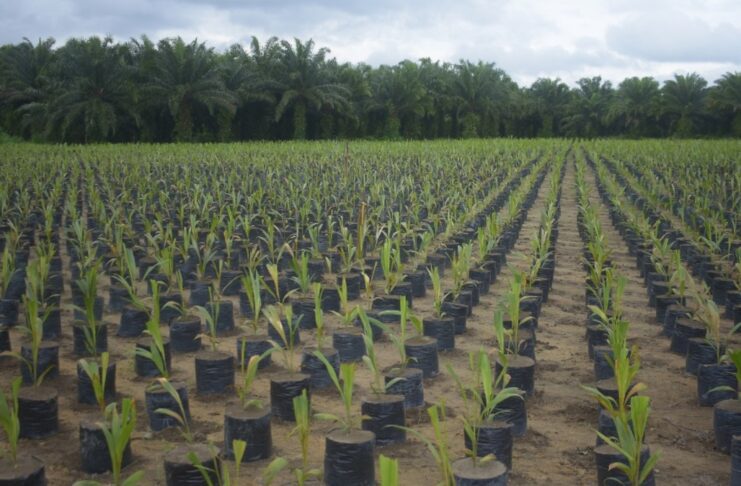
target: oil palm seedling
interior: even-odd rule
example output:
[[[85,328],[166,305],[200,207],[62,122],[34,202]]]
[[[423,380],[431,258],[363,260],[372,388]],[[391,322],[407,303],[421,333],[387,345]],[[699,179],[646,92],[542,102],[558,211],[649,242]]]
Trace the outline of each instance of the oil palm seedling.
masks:
[[[387,295],[392,295],[394,291],[404,278],[402,271],[402,266],[400,258],[400,252],[391,239],[386,239],[380,249],[380,263],[384,278],[384,290]]]
[[[131,459],[130,443],[136,426],[136,405],[132,399],[126,398],[121,402],[121,411],[119,412],[117,403],[113,403],[107,406],[105,412],[105,418],[100,424],[104,437],[110,460],[113,486],[135,486],[141,482],[144,477],[144,471],[138,471],[133,473],[126,478],[122,478],[122,471],[124,467]],[[96,481],[77,481],[74,486],[98,486],[102,484]]]
[[[716,447],[720,450],[726,453],[731,452],[732,438],[736,433],[741,415],[741,394],[738,390],[741,383],[741,350],[736,349],[732,350],[728,350],[722,360],[732,363],[734,371],[732,383],[716,387],[713,391],[729,393],[730,395],[727,399],[719,401],[714,405],[714,416],[713,425],[715,436]]]
[[[75,329],[76,337],[75,341],[77,354],[85,353],[90,356],[96,356],[107,349],[107,328],[104,323],[99,323],[99,315],[102,310],[102,299],[98,297],[97,291],[99,276],[99,265],[97,261],[80,269],[80,279],[75,282],[82,298],[82,306],[75,306],[75,314],[82,318],[76,322]]]
[[[290,436],[297,438],[301,451],[301,466],[293,469],[293,473],[298,485],[303,486],[306,482],[321,476],[322,472],[320,469],[309,467],[309,454],[311,427],[311,414],[309,398],[306,390],[303,390],[301,394],[293,398],[293,406],[296,425],[291,431]]]
[[[81,420],[79,425],[80,449],[82,468],[86,473],[99,473],[113,470],[112,458],[107,449],[99,446],[105,443],[104,423],[109,419],[109,403],[113,404],[115,400],[115,367],[109,366],[109,353],[103,352],[99,359],[93,360],[81,359],[78,363],[78,401],[87,404],[97,404],[100,417],[99,421]],[[124,461],[129,462],[131,458],[130,449]]]
[[[380,367],[373,339],[370,319],[361,309],[359,314],[364,330],[363,337],[365,352],[362,360],[371,375],[370,389],[372,393],[364,398],[361,407],[363,429],[374,432],[377,446],[404,442],[406,435],[404,430],[391,425],[403,426],[405,419],[405,396],[394,392],[394,387],[399,384],[396,391],[407,389],[411,390],[410,399],[417,401],[415,387],[406,387],[401,382],[405,379],[403,375],[386,379]]]
[[[271,349],[271,345],[268,339],[268,335],[260,332],[260,321],[264,304],[262,292],[264,281],[255,269],[248,269],[247,274],[241,277],[243,294],[246,298],[251,316],[248,321],[252,334],[240,337],[237,342],[237,349],[240,362],[240,366],[244,367],[252,356],[259,356],[269,349]],[[265,360],[260,362],[262,367],[270,364],[270,359],[268,355]]]
[[[55,376],[59,374],[58,354],[59,346],[55,343],[44,340],[44,323],[49,312],[48,308],[40,315],[39,303],[35,296],[30,293],[23,296],[25,323],[21,329],[27,340],[27,344],[22,345],[20,353],[13,352],[9,354],[19,360],[24,383],[40,386],[47,376]]]
[[[626,420],[614,420],[617,437],[611,437],[598,432],[601,439],[605,441],[606,445],[618,453],[610,455],[598,449],[598,482],[607,484],[611,479],[621,481],[625,479],[633,486],[639,486],[647,484],[653,484],[653,473],[660,456],[657,452],[650,452],[644,442],[650,411],[650,398],[646,396],[631,396],[629,406],[629,414]],[[606,468],[603,463],[606,455]]]
[[[712,406],[724,399],[733,397],[736,392],[728,389],[735,389],[738,385],[733,376],[733,366],[727,358],[731,355],[726,355],[727,339],[721,332],[721,319],[719,309],[715,303],[707,294],[707,289],[696,294],[697,286],[693,290],[698,307],[693,315],[705,328],[705,338],[696,337],[687,339],[686,369],[697,374],[697,390],[699,403],[704,406]],[[737,332],[740,326],[736,325],[731,333]],[[681,327],[684,322],[680,321],[676,324]]]
[[[379,365],[373,338],[373,333],[370,319],[366,313],[361,309],[359,309],[359,315],[363,328],[363,338],[365,350],[365,354],[362,359],[363,362],[371,373],[371,380],[370,387],[372,392],[377,395],[385,393],[389,387],[389,383],[383,381],[383,374]],[[404,357],[403,361],[406,362],[406,356],[404,352]]]
[[[265,229],[262,230],[262,234],[259,238],[265,250],[267,260],[272,264],[277,265],[282,258],[285,247],[284,245],[279,244],[278,240],[277,227],[269,217],[265,224]]]
[[[216,329],[220,334],[231,332],[234,328],[233,305],[231,301],[224,298],[222,287],[226,288],[230,282],[225,285],[221,285],[224,281],[222,277],[225,273],[223,260],[219,260],[214,266],[215,277],[212,281],[210,286],[206,288],[206,294],[207,300],[205,307],[216,317]]]
[[[294,273],[293,280],[297,285],[299,290],[302,294],[308,294],[311,289],[311,276],[309,268],[309,261],[310,255],[306,252],[299,252],[293,254],[291,265]]]
[[[212,302],[208,309],[197,305],[196,310],[206,326],[206,338],[209,344],[208,349],[199,351],[195,358],[195,366],[197,390],[199,394],[207,394],[222,393],[234,386],[234,357],[230,354],[219,350],[219,326],[221,312],[230,312],[230,308],[218,301]]]
[[[160,283],[155,280],[150,280],[151,290],[152,295],[151,300],[151,310],[148,311],[149,317],[146,323],[146,328],[145,332],[148,336],[146,340],[139,341],[136,345],[135,350],[135,354],[138,359],[136,363],[138,376],[158,376],[166,378],[170,378],[170,365],[169,340],[162,335],[160,317]]]
[[[479,255],[486,255],[497,247],[500,241],[502,228],[500,214],[495,212],[486,217],[485,224],[477,229],[477,235],[478,251]]]
[[[233,484],[240,484],[241,479],[241,463],[247,444],[243,441],[239,440],[235,440],[230,444],[235,456],[235,463],[234,476],[232,476],[229,468],[220,461],[218,448],[212,444],[200,449],[198,452],[191,450],[186,454],[186,458],[190,463],[200,474],[203,480],[207,486],[230,486]],[[205,462],[199,455],[200,451],[202,456],[204,451],[208,451],[210,457]]]
[[[622,421],[627,422],[628,418],[629,401],[634,396],[646,389],[646,385],[635,380],[640,369],[640,361],[638,349],[635,345],[630,350],[627,346],[627,333],[629,325],[625,320],[613,318],[610,320],[610,328],[608,338],[610,352],[606,359],[613,371],[616,392],[614,396],[607,395],[595,387],[584,387],[587,391],[611,417],[615,417]]]
[[[19,376],[11,381],[10,395],[6,397],[2,390],[0,390],[0,422],[7,442],[6,449],[4,456],[9,458],[12,465],[16,464],[18,457],[18,443],[20,435],[20,422],[18,416],[19,411],[18,404],[18,395],[22,381]]]
[[[416,317],[409,319],[409,310],[404,296],[401,300],[401,309],[398,313],[400,322],[399,334],[389,333],[400,360],[385,372],[385,378],[387,385],[387,391],[394,394],[399,394],[405,396],[405,407],[414,408],[421,406],[424,402],[423,385],[422,379],[426,371],[429,376],[437,373],[438,367],[436,341],[432,338],[424,339],[421,320]],[[415,338],[407,338],[407,324],[410,319],[413,323],[419,335]],[[421,364],[418,360],[417,354],[422,358]],[[410,356],[410,349],[414,354]]]
[[[443,317],[443,305],[445,298],[445,294],[443,289],[438,267],[433,267],[427,270],[430,281],[432,285],[433,293],[433,308],[435,317]]]
[[[400,323],[400,327],[406,327],[407,321],[411,323],[416,335],[410,338],[406,338],[403,343],[406,350],[409,366],[422,369],[425,379],[437,375],[439,370],[438,359],[438,343],[437,338],[425,335],[423,320],[418,316],[412,313],[407,304],[406,297],[402,296],[398,313]],[[402,343],[394,341],[397,346]]]
[[[155,385],[158,390],[162,390],[171,399],[171,403],[175,407],[167,407],[157,408],[154,413],[171,419],[173,425],[177,427],[182,437],[188,444],[192,444],[194,440],[194,436],[191,428],[189,408],[187,404],[183,399],[181,391],[171,382],[167,379],[162,377],[155,380]]]
[[[353,412],[353,393],[354,389],[356,365],[353,363],[345,363],[340,366],[339,376],[333,366],[321,352],[315,350],[314,354],[324,365],[334,385],[340,396],[343,408],[343,412],[342,416],[329,413],[318,413],[314,414],[315,418],[332,422],[338,425],[342,431],[346,433],[358,428],[360,424],[360,417]]]
[[[6,242],[5,246],[2,251],[2,256],[0,260],[0,323],[7,325],[15,325],[17,320],[18,310],[18,301],[9,294],[9,290],[13,281],[14,276],[17,271],[15,263],[14,248],[12,242]]]
[[[276,303],[284,303],[296,290],[292,290],[285,292],[281,289],[280,280],[280,273],[277,264],[273,263],[269,263],[265,267],[271,281],[265,283],[265,289],[269,292]]]
[[[258,334],[259,330],[259,322],[261,315],[263,305],[262,292],[264,281],[255,269],[249,269],[247,273],[241,277],[242,288],[248,302],[251,315],[249,322],[254,334]]]
[[[169,337],[171,341],[171,346],[174,352],[190,352],[199,350],[201,348],[202,324],[199,311],[197,306],[192,306],[182,298],[177,300],[170,300],[161,306],[161,312],[174,313],[169,321],[170,327]],[[181,274],[177,273],[175,278],[179,295],[184,295],[184,282]]]
[[[266,318],[271,327],[272,332],[275,337],[274,348],[282,355],[284,368],[292,371],[296,370],[295,352],[296,346],[299,342],[298,337],[298,324],[300,319],[295,319],[290,306],[268,306],[263,310],[263,314]]]
[[[349,235],[347,228],[343,226],[341,230],[343,244],[339,246],[337,250],[340,258],[340,266],[338,270],[342,274],[346,274],[353,270],[353,266],[357,263],[356,253],[356,249]]]
[[[462,292],[464,285],[468,279],[468,275],[472,259],[472,243],[467,243],[458,247],[455,254],[453,255],[451,264],[453,280],[453,287],[451,291],[451,297],[454,299],[458,299]]]
[[[120,274],[112,276],[125,291],[128,296],[128,304],[124,306],[121,312],[121,318],[119,327],[117,331],[117,335],[123,337],[138,337],[144,331],[149,315],[149,298],[140,296],[137,286],[137,278],[138,272],[132,250],[126,249],[125,266]],[[152,267],[144,275],[145,281]]]
[[[419,432],[411,428],[405,428],[405,430],[423,443],[432,456],[437,466],[440,477],[440,484],[448,485],[455,484],[454,468],[451,456],[448,434],[444,422],[446,415],[446,408],[444,402],[428,407],[426,411],[432,426],[433,438],[431,439]]]
[[[325,481],[330,484],[339,484],[351,480],[357,484],[375,485],[374,447],[375,433],[365,430],[359,430],[360,418],[353,410],[353,397],[355,377],[355,363],[343,363],[340,367],[340,373],[339,378],[333,366],[321,352],[316,351],[315,355],[324,365],[333,383],[339,394],[343,407],[342,416],[329,413],[315,413],[315,417],[322,420],[328,420],[339,425],[338,429],[330,432],[326,437],[324,472]]]
[[[338,294],[340,302],[340,312],[332,311],[340,320],[341,327],[332,334],[332,347],[338,351],[340,362],[355,362],[360,360],[363,355],[363,329],[353,325],[361,319],[359,315],[362,310],[361,306],[352,306],[349,304],[347,282],[343,276],[341,283],[338,287]]]
[[[445,310],[452,311],[458,310],[454,307],[446,306],[445,297],[439,272],[438,267],[433,267],[427,270],[429,279],[432,285],[433,295],[433,314],[431,318],[425,318],[423,321],[423,330],[424,334],[437,340],[439,351],[451,350],[455,347],[456,321],[456,317],[447,315]],[[465,319],[465,316],[458,316],[459,320],[461,318]],[[466,309],[462,310],[467,313]]]
[[[313,283],[312,286],[314,296],[313,302],[315,333],[315,347],[311,348],[308,347],[303,350],[302,357],[301,368],[302,372],[311,376],[311,384],[312,388],[318,389],[327,387],[332,385],[331,376],[326,370],[322,361],[317,359],[316,352],[320,353],[325,360],[329,360],[332,364],[336,374],[340,365],[340,356],[337,350],[331,347],[325,346],[326,338],[326,331],[322,308],[322,288],[320,283]]]
[[[102,413],[104,412],[108,402],[115,398],[115,367],[110,367],[110,358],[108,352],[103,352],[98,359],[89,360],[87,359],[81,359],[78,363],[78,401],[85,403],[90,403],[92,398],[93,403],[97,405]],[[85,380],[81,379],[82,372],[86,378]],[[89,386],[90,390],[85,389],[85,385]],[[91,389],[92,397],[88,396]]]
[[[473,378],[470,383],[464,383],[449,363],[447,366],[449,373],[454,379],[464,404],[464,413],[460,416],[464,430],[467,453],[474,467],[492,460],[497,460],[511,469],[512,424],[503,420],[497,420],[498,416],[503,415],[501,407],[507,400],[522,399],[522,393],[519,389],[506,386],[509,378],[506,372],[493,376],[491,363],[486,352],[481,349],[477,352],[469,353],[469,369]]]
[[[263,312],[271,327],[271,338],[273,338],[273,347],[282,357],[284,372],[271,378],[271,406],[274,414],[281,419],[291,421],[296,421],[292,399],[300,394],[302,390],[308,390],[311,382],[311,375],[299,373],[296,364],[295,347],[298,342],[298,328],[300,319],[294,319],[290,306],[282,306],[278,308],[274,306],[268,306]]]
[[[28,263],[26,275],[26,295],[38,303],[38,311],[43,315],[42,331],[44,339],[53,339],[61,336],[61,319],[59,306],[61,287],[59,283],[62,277],[58,275],[57,284],[52,284],[50,277],[51,273],[51,260],[54,254],[54,249],[52,245],[44,249],[40,246],[36,249],[37,253],[36,258]]]
[[[374,300],[375,292],[372,277],[367,273],[363,271],[362,276],[364,284],[364,296],[367,301],[373,302]]]
[[[220,306],[212,306],[210,309],[203,306],[195,306],[194,310],[205,324],[206,333],[201,336],[202,338],[206,338],[209,344],[210,351],[217,351],[220,342],[218,334],[217,326],[220,309]]]
[[[271,414],[269,407],[265,407],[262,399],[256,396],[254,392],[254,384],[257,377],[260,361],[266,358],[273,350],[269,350],[260,356],[252,356],[247,364],[242,370],[242,378],[237,390],[239,400],[238,404],[227,405],[224,417],[224,431],[225,457],[234,459],[237,463],[269,458],[272,453]],[[234,442],[240,442],[246,445],[240,450]]]
[[[523,324],[527,324],[533,319],[532,315],[523,317],[521,310],[523,284],[525,277],[522,272],[514,271],[509,290],[505,296],[502,310],[506,310],[509,321],[509,327],[504,334],[506,339],[504,356],[498,353],[496,363],[498,374],[506,366],[510,373],[512,386],[519,388],[528,395],[532,394],[534,390],[534,360],[525,354],[530,354],[527,350],[532,348],[534,338],[530,331],[526,332],[521,328]],[[499,311],[494,316],[500,316]]]

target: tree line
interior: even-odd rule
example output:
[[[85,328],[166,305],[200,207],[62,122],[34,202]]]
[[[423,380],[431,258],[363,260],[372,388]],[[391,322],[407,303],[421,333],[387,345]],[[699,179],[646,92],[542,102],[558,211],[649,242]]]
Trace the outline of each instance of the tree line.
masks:
[[[696,73],[680,75],[661,83],[650,77],[630,77],[615,86],[599,77],[581,78],[573,89],[559,79],[540,78],[529,87],[521,87],[493,63],[461,60],[457,65],[424,59],[374,67],[364,64],[340,63],[312,41],[270,39],[263,43],[254,37],[249,46],[234,45],[222,53],[196,40],[188,42],[179,37],[163,39],[155,43],[145,36],[124,43],[98,37],[71,39],[57,48],[53,39],[0,46],[0,131],[10,136],[32,141],[69,143],[270,140],[348,138],[413,139],[491,137],[716,137],[741,136],[741,72],[726,73],[712,84]]]

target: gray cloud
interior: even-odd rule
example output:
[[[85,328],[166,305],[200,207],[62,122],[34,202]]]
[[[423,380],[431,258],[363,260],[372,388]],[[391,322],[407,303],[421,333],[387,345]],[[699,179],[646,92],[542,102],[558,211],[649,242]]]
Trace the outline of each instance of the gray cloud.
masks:
[[[642,15],[633,15],[618,25],[610,27],[607,32],[608,45],[616,51],[625,55],[658,62],[728,62],[737,63],[741,62],[741,29],[726,22],[713,26],[699,18],[689,16],[683,13],[667,11],[663,13],[654,12]]]
[[[112,34],[118,41],[146,34],[152,39],[180,35],[187,39],[196,37],[222,50],[234,42],[247,43],[254,34],[263,40],[273,35],[283,38],[313,38],[319,46],[327,46],[340,61],[393,64],[402,60],[426,57],[454,63],[461,58],[494,62],[519,82],[528,83],[540,76],[559,77],[570,83],[581,77],[601,74],[614,81],[637,74],[667,78],[675,72],[697,71],[709,78],[727,70],[741,70],[741,4],[734,0],[617,0],[554,2],[547,0],[411,0],[403,2],[388,0],[281,0],[131,0],[112,2],[97,0],[5,0],[0,3],[0,43],[18,42],[24,37],[35,38],[54,36],[60,44],[72,37]]]

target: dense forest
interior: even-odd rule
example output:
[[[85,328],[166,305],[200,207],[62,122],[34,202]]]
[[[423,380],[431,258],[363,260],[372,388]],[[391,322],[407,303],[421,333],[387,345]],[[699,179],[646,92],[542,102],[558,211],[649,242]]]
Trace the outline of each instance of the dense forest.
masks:
[[[422,59],[417,62],[406,60],[392,66],[340,63],[312,41],[270,39],[265,43],[253,38],[250,46],[235,45],[222,53],[200,42],[168,37],[156,43],[145,37],[118,44],[110,38],[95,37],[71,40],[56,48],[54,39],[0,46],[0,138],[65,143],[269,140],[347,138],[418,139],[484,137],[718,137],[741,136],[741,72],[728,73],[712,83],[697,74],[678,75],[662,84],[650,77],[630,77],[615,86],[599,77],[580,79],[573,88],[558,79],[539,79],[528,87],[521,87],[493,63],[461,61],[455,65]]]

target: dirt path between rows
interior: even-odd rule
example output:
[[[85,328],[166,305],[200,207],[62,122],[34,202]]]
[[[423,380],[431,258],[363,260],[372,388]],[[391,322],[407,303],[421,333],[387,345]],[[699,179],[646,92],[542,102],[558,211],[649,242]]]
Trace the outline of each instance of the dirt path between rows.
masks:
[[[562,188],[559,236],[556,242],[556,263],[554,281],[548,300],[542,307],[537,335],[536,394],[527,402],[529,427],[526,437],[515,443],[515,462],[512,484],[559,484],[586,485],[594,483],[595,471],[590,447],[594,441],[594,434],[590,429],[591,421],[596,415],[596,406],[587,399],[578,384],[589,382],[593,376],[584,338],[585,313],[583,284],[584,276],[581,266],[581,245],[576,226],[576,200],[573,163],[567,162]]]

